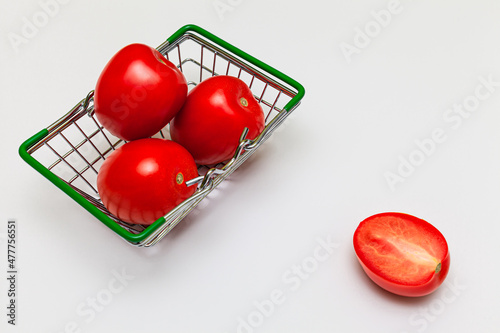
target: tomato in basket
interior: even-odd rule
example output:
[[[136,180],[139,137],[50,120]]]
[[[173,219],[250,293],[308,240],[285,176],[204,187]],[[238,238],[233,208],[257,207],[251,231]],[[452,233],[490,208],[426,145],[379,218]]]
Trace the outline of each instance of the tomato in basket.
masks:
[[[447,242],[439,230],[424,220],[407,214],[390,212],[378,214],[370,217],[360,223],[354,234],[354,248],[359,261],[366,274],[379,286],[395,294],[414,297],[427,295],[437,289],[442,283],[446,277],[449,269],[450,259]]]
[[[173,141],[156,138],[147,138],[128,142],[114,151],[107,157],[98,171],[97,188],[104,205],[110,212],[125,222],[148,225],[165,215],[183,201],[191,196],[196,191],[197,185],[187,186],[185,182],[198,176],[197,167],[193,158],[186,149]]]
[[[162,54],[152,47],[142,44],[129,44],[116,53],[106,65],[97,82],[94,95],[95,113],[99,121],[110,133],[123,140],[129,141],[152,136],[161,130],[172,119],[182,106],[186,98],[188,90],[186,79],[177,67],[165,58]]]
[[[191,153],[198,164],[205,165],[212,165],[231,159],[239,144],[239,139],[245,127],[249,130],[246,139],[255,139],[263,130],[265,126],[265,120],[263,110],[244,81],[236,77],[220,75],[208,78],[199,83],[189,94],[184,105],[170,123],[170,133],[173,140],[181,144]]]

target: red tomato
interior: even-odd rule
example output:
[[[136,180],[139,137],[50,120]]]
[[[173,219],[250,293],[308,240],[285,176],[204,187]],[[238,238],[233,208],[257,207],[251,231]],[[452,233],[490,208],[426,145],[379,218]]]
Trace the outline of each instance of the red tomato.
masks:
[[[247,139],[254,139],[265,128],[265,121],[263,111],[260,105],[254,97],[248,86],[240,79],[230,76],[216,76],[207,79],[198,84],[189,94],[183,107],[170,123],[170,131],[172,139],[182,145],[191,153],[198,164],[207,165],[213,165],[230,159],[234,154],[239,143],[239,139],[245,127],[249,129]]]
[[[180,203],[192,195],[196,189],[195,185],[187,187],[185,182],[198,176],[197,167],[191,155],[181,146],[173,141],[155,138],[147,138],[126,143],[111,153],[106,159],[99,170],[97,180],[97,188],[103,203],[110,212],[122,220],[128,222],[148,225],[165,215]]]
[[[434,226],[423,220],[410,215],[399,213],[382,213],[369,217],[360,223],[354,234],[354,248],[359,261],[367,275],[379,286],[393,293],[404,296],[422,296],[431,293],[441,285],[448,273],[450,261],[447,243],[444,237]]]
[[[188,89],[186,80],[182,73],[156,49],[142,44],[131,44],[120,50],[106,65],[97,82],[94,95],[94,104],[96,116],[102,125],[114,135],[127,141],[153,136],[169,122],[181,108],[186,98]]]

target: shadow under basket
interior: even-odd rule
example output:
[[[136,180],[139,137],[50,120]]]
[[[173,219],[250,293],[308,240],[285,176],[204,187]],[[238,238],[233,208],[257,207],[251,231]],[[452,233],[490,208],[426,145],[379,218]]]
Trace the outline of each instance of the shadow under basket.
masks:
[[[109,212],[102,203],[96,188],[97,173],[105,158],[114,150],[125,142],[112,135],[102,126],[94,115],[93,90],[67,113],[51,125],[26,140],[19,148],[20,155],[25,161],[99,220],[130,244],[141,247],[153,246],[167,234],[214,189],[254,153],[299,104],[304,95],[304,88],[295,80],[196,25],[186,25],[178,30],[156,49],[180,69],[186,78],[190,89],[206,78],[217,75],[230,75],[242,79],[249,87],[264,111],[266,122],[265,130],[255,140],[247,140],[243,132],[237,151],[230,161],[213,167],[200,166],[198,178],[189,181],[198,187],[195,193],[167,214],[148,226],[126,223]],[[154,137],[170,138],[168,125]]]

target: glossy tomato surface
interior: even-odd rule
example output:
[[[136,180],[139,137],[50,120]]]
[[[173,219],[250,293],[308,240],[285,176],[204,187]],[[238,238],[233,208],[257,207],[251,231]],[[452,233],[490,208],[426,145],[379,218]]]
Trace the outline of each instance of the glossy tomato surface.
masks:
[[[390,212],[378,214],[370,217],[361,222],[355,232],[353,241],[356,254],[361,265],[368,276],[381,287],[393,293],[404,296],[423,296],[431,293],[439,287],[446,277],[449,269],[450,259],[447,242],[441,232],[429,223],[423,220],[408,214]]]
[[[107,64],[101,74],[97,82],[94,95],[94,106],[96,115],[101,124],[114,135],[127,141],[153,136],[169,122],[181,108],[186,98],[188,89],[185,77],[174,65],[155,49],[143,44],[131,44],[118,51]]]
[[[111,153],[106,159],[99,170],[97,180],[97,188],[103,203],[110,212],[122,220],[127,222],[148,225],[165,215],[176,206],[195,192],[196,185],[187,187],[185,182],[198,176],[197,167],[191,155],[181,146],[173,141],[154,138],[147,138],[126,143]]]
[[[239,143],[239,139],[245,127],[249,129],[247,139],[254,139],[265,128],[265,122],[263,110],[247,85],[241,80],[235,77],[227,76],[216,76],[204,80],[200,83],[189,93],[185,103],[181,110],[170,123],[170,133],[173,140],[181,144],[191,153],[198,164],[211,165],[228,160],[233,156]]]

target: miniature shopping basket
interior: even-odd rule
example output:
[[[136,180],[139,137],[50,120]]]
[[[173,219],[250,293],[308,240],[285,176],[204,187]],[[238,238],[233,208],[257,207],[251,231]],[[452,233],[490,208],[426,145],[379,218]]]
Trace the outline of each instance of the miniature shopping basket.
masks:
[[[304,88],[297,82],[291,78],[196,25],[186,25],[178,30],[156,49],[182,71],[190,88],[208,77],[216,75],[232,75],[240,78],[248,85],[265,112],[266,126],[263,132],[253,140],[245,139],[246,131],[242,133],[237,151],[230,161],[210,168],[201,166],[199,170],[200,176],[187,182],[198,188],[195,193],[167,214],[148,226],[126,223],[110,213],[102,203],[96,188],[97,174],[100,166],[107,156],[124,142],[110,134],[98,121],[94,114],[92,91],[72,109],[58,120],[22,143],[19,150],[21,157],[30,165],[68,195],[99,220],[130,244],[142,247],[153,246],[169,232],[213,190],[255,152],[258,148],[299,104],[304,94]],[[168,125],[154,137],[169,138]]]

